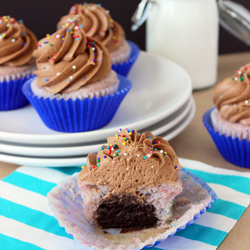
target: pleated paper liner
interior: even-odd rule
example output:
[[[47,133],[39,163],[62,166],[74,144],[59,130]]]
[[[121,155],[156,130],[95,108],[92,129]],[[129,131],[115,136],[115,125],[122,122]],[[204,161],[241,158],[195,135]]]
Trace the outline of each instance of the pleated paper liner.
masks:
[[[124,77],[118,75],[120,83],[119,84],[118,91],[115,93],[106,97],[102,96],[99,98],[94,97],[93,99],[86,98],[83,100],[78,99],[74,100],[70,99],[67,100],[63,99],[57,100],[56,98],[52,99],[46,98],[39,98],[33,94],[30,86],[34,78],[27,81],[23,87],[23,92],[24,94],[35,109],[46,126],[53,130],[64,132],[81,132],[94,130],[102,127],[106,125],[111,121],[120,105],[123,99],[126,95],[132,86],[132,83]]]
[[[112,64],[112,69],[117,72],[116,73],[126,77],[128,74],[133,65],[137,59],[140,53],[140,48],[134,43],[130,41],[127,41],[131,47],[131,52],[130,56],[128,60],[122,63],[115,64]]]
[[[221,133],[215,131],[212,123],[211,116],[211,112],[216,108],[213,108],[209,110],[203,115],[203,122],[205,126],[212,138],[217,148],[221,154],[224,158],[224,159],[233,164],[239,166],[239,167],[250,168],[250,142],[245,139],[241,140],[238,138],[233,139],[232,136],[227,136],[224,134],[219,134]]]
[[[182,168],[180,172],[183,185],[183,192],[179,195],[180,200],[184,197],[186,197],[188,201],[185,205],[176,203],[174,204],[173,217],[174,218],[167,229],[152,228],[125,233],[126,234],[120,233],[120,230],[104,230],[109,233],[103,233],[102,229],[90,225],[85,218],[82,205],[83,203],[78,185],[78,179],[79,173],[76,173],[63,181],[50,191],[47,196],[51,207],[55,214],[55,217],[58,221],[60,226],[65,228],[66,232],[79,242],[84,246],[93,248],[97,250],[106,250],[111,249],[128,250],[132,249],[137,250],[154,246],[160,243],[170,236],[175,234],[176,232],[184,229],[209,208],[210,208],[212,203],[216,200],[217,196],[213,190],[204,182],[199,178],[190,172]]]
[[[5,111],[17,109],[25,106],[30,103],[29,102],[22,92],[22,86],[23,86],[25,82],[31,78],[32,73],[33,72],[29,71],[18,75],[8,76],[8,80],[6,77],[1,77],[4,79],[1,79],[0,84],[0,111]]]

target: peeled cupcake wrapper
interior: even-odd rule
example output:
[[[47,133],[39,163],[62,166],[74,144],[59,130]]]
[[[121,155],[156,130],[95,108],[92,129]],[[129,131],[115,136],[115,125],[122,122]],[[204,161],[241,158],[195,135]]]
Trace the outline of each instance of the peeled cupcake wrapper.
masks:
[[[20,74],[15,74],[3,76],[0,77],[0,111],[5,111],[17,109],[25,106],[30,103],[29,102],[23,94],[22,91],[22,87],[24,83],[32,77],[32,74],[33,70],[29,70]]]
[[[225,159],[226,160],[235,165],[246,168],[250,168],[250,142],[245,139],[241,140],[238,138],[233,139],[232,136],[227,136],[224,134],[219,134],[221,133],[215,131],[214,128],[211,117],[211,112],[216,108],[212,108],[205,113],[203,117],[203,122],[205,126],[212,138],[217,148],[221,154]]]
[[[47,127],[54,130],[62,132],[81,132],[93,130],[103,127],[111,121],[123,99],[126,95],[132,86],[131,82],[125,78],[118,75],[119,81],[120,81],[119,86],[117,92],[112,94],[113,95],[102,96],[99,98],[94,97],[93,99],[86,98],[83,100],[78,99],[74,100],[70,99],[67,100],[63,99],[58,100],[55,98],[51,100],[48,96],[48,98],[38,97],[34,95],[30,87],[31,83],[35,78],[31,79],[25,83],[22,90],[24,94],[36,110],[40,117]]]
[[[112,64],[112,69],[117,72],[116,73],[126,77],[128,74],[133,65],[137,59],[139,55],[140,51],[140,48],[134,43],[130,41],[127,41],[131,47],[131,52],[130,56],[128,60],[122,63]]]
[[[120,230],[112,229],[105,230],[109,234],[103,232],[100,228],[94,227],[87,222],[83,213],[83,203],[78,185],[78,179],[79,173],[76,173],[72,176],[70,176],[50,191],[47,196],[51,207],[55,214],[55,217],[58,221],[60,226],[64,227],[68,234],[73,235],[74,239],[86,247],[91,247],[98,250],[100,249],[105,250],[111,249],[124,250],[149,248],[163,241],[168,237],[185,228],[190,224],[209,208],[210,208],[212,203],[216,200],[217,196],[211,188],[199,178],[185,169],[181,169],[180,172],[183,184],[183,190],[180,196],[188,197],[189,201],[183,206],[179,206],[174,212],[174,219],[171,223],[168,229],[164,229],[152,228],[120,234]]]

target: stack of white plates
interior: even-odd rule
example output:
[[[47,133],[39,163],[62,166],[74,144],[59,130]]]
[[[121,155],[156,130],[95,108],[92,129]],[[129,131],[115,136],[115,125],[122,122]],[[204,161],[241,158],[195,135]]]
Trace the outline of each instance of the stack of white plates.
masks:
[[[191,121],[195,112],[195,105],[192,95],[192,85],[189,75],[178,65],[162,57],[144,52],[142,52],[128,77],[133,82],[133,87],[125,98],[112,121],[106,126],[100,129],[94,131],[78,133],[62,133],[51,130],[45,126],[31,105],[24,108],[17,110],[5,112],[0,112],[0,161],[33,166],[80,166],[85,164],[87,154],[91,152],[97,152],[101,145],[105,144],[107,136],[112,136],[118,132],[119,128],[137,129],[141,132],[146,131],[150,131],[155,135],[159,135],[168,140],[172,139],[185,129],[185,128]]]

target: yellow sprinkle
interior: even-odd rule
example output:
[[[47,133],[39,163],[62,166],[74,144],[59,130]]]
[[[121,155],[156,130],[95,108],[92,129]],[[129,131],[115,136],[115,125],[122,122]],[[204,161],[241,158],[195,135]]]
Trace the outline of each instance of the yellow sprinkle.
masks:
[[[115,133],[115,137],[118,137],[117,133],[116,135]]]
[[[125,146],[127,144],[124,142],[121,144]]]
[[[62,40],[65,40],[65,38],[62,38]]]
[[[163,152],[166,154],[167,154],[167,152]]]
[[[116,36],[113,36],[113,39],[116,39]]]
[[[82,166],[82,169],[86,167],[84,166]]]
[[[127,144],[129,141],[130,140],[127,140]]]
[[[110,144],[111,147],[114,145]]]
[[[131,133],[133,132],[129,132],[129,135],[133,134]]]

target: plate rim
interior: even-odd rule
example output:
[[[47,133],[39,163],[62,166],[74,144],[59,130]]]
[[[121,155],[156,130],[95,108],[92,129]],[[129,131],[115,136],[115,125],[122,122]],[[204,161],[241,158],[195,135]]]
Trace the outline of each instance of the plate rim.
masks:
[[[100,129],[86,132],[76,133],[69,133],[47,134],[32,134],[14,133],[10,132],[0,131],[0,137],[2,141],[15,142],[25,141],[29,140],[34,142],[29,144],[36,144],[33,140],[42,140],[38,143],[43,144],[49,143],[46,140],[53,140],[55,144],[60,144],[64,141],[77,139],[85,133],[89,133],[88,137],[92,137],[94,139],[91,141],[95,141],[103,134],[112,134],[119,129],[119,125],[118,127],[109,128],[105,130]],[[142,121],[138,121],[124,126],[130,127],[134,127],[139,130],[145,128],[141,125],[145,123],[152,125],[156,123],[170,115],[180,108],[188,99],[192,94],[192,83],[191,78],[188,74],[186,70],[176,63],[164,57],[154,54],[142,51],[141,50],[140,55],[142,55],[147,57],[151,57],[158,58],[158,60],[165,60],[166,62],[171,64],[179,70],[182,71],[186,78],[185,86],[187,84],[187,89],[184,97],[173,107],[166,112],[161,113],[152,117],[147,118]],[[89,142],[89,139],[84,139],[84,141]],[[17,140],[16,138],[20,138]],[[154,120],[154,122],[151,121]]]
[[[7,154],[13,154],[22,156],[35,157],[52,157],[69,156],[73,156],[72,151],[76,155],[81,155],[77,152],[81,151],[86,151],[88,147],[90,148],[88,153],[82,152],[82,154],[87,154],[91,152],[97,151],[99,147],[106,143],[105,139],[102,143],[88,145],[84,145],[72,146],[66,144],[63,146],[58,147],[46,146],[42,147],[42,145],[31,145],[27,144],[27,147],[25,144],[21,145],[16,145],[6,144],[0,141],[0,152]],[[151,131],[156,136],[162,133],[166,132],[172,128],[184,119],[188,113],[192,110],[194,101],[192,96],[188,101],[186,105],[180,115],[179,115],[168,123]],[[149,131],[146,127],[144,131]],[[44,149],[47,151],[43,153]],[[168,118],[166,118],[161,121],[163,121]],[[61,154],[60,151],[64,151]]]
[[[78,167],[84,164],[86,164],[86,157],[68,157],[64,158],[60,157],[56,158],[57,157],[46,159],[47,158],[31,157],[19,156],[7,154],[0,153],[1,162],[2,161],[14,164],[29,166],[36,167],[73,167],[78,166]],[[173,138],[180,133],[189,125],[192,120],[195,113],[196,108],[195,105],[195,101],[193,106],[192,111],[191,109],[186,117],[185,117],[184,121],[185,122],[181,121],[178,126],[175,130],[171,132],[170,136],[172,136],[172,138],[168,139],[169,135],[167,135],[162,138],[168,141]],[[36,163],[34,166],[34,160],[36,160],[40,162],[43,162],[43,164],[37,165]],[[50,162],[52,162],[55,164],[50,164]],[[57,162],[60,161],[60,163]],[[16,162],[18,161],[19,163]]]

